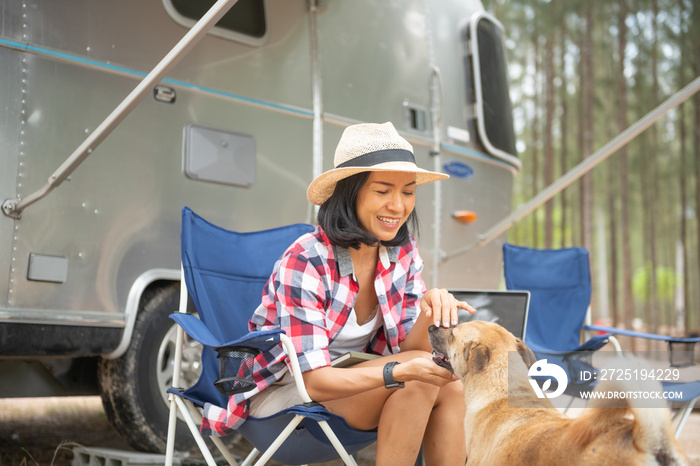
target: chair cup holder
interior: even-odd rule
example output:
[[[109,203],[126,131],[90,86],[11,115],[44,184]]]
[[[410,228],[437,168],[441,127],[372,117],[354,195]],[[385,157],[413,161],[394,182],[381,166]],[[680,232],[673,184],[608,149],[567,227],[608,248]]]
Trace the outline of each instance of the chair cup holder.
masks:
[[[234,347],[223,347],[217,349],[219,362],[219,379],[214,382],[215,387],[225,396],[230,396],[236,394],[245,392],[253,389],[256,385],[252,377],[255,357],[262,353],[259,349],[247,347],[238,346]]]
[[[677,368],[689,367],[695,365],[694,354],[695,353],[694,348],[696,342],[677,342],[669,341],[668,343],[670,355],[670,363],[671,367],[679,367]]]

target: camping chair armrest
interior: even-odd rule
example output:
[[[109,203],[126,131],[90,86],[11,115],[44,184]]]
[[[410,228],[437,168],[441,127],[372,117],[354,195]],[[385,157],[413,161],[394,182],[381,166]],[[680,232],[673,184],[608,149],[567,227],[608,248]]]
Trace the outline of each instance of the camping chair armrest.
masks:
[[[213,347],[218,351],[220,360],[226,368],[228,362],[224,359],[232,355],[233,366],[237,368],[246,357],[252,357],[256,356],[247,352],[252,348],[259,350],[263,353],[269,351],[272,347],[281,343],[289,361],[289,369],[292,373],[299,395],[304,403],[312,403],[313,401],[306,390],[297,354],[292,341],[282,330],[272,330],[270,331],[254,331],[237,340]],[[220,384],[222,388],[216,387],[227,395],[246,391],[251,389],[252,380],[247,377],[226,377],[223,373],[223,369],[219,369],[221,378],[214,385]],[[233,390],[235,385],[237,391],[229,393],[228,390]]]
[[[215,337],[201,320],[196,316],[192,314],[189,314],[178,312],[170,314],[170,318],[174,321],[191,337],[203,345],[210,347],[215,347],[221,345],[221,342]]]
[[[584,327],[587,330],[602,332],[606,332],[612,335],[619,335],[656,341],[663,341],[668,344],[670,361],[672,366],[680,367],[694,365],[694,352],[695,344],[700,342],[700,337],[689,337],[685,338],[642,332],[637,331],[597,325],[591,325]],[[674,351],[676,352],[674,358]]]
[[[281,342],[289,359],[289,363],[299,394],[304,402],[312,402],[306,390],[297,356],[292,340],[284,334],[282,330],[259,332],[251,332],[242,338],[231,342],[222,343],[214,336],[200,319],[193,315],[177,312],[170,315],[170,318],[183,328],[188,335],[203,345],[215,348],[244,346],[256,340],[264,339],[269,347],[274,346],[277,342]],[[252,345],[266,352],[269,348],[262,348],[258,344]]]
[[[650,333],[642,332],[637,331],[597,325],[589,325],[584,327],[585,330],[604,332],[616,335],[621,335],[661,341],[666,341],[672,343],[691,343],[689,344],[700,342],[700,337],[694,337],[682,338]]]
[[[592,337],[580,346],[578,347],[576,351],[596,351],[606,345],[610,339],[610,335],[596,335]]]
[[[305,385],[295,349],[292,340],[284,334],[280,334],[280,339],[281,342],[289,359],[289,364],[298,392],[305,403],[309,403],[313,401],[308,394]]]
[[[232,341],[224,342],[215,337],[202,321],[195,315],[176,312],[169,316],[173,320],[192,338],[205,346],[216,349],[226,347],[247,346],[259,349],[260,351],[265,352],[280,342],[279,336],[285,333],[283,330],[257,331],[250,332],[243,337]]]

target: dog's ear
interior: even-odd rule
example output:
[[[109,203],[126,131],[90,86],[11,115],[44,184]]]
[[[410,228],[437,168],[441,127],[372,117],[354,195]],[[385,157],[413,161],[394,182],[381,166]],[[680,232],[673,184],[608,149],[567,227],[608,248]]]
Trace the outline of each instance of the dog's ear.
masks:
[[[467,363],[467,366],[470,373],[477,373],[484,369],[490,360],[490,349],[484,345],[480,344],[477,342],[469,342],[466,347],[464,356]]]
[[[517,349],[527,367],[530,368],[537,360],[537,359],[532,351],[523,341],[516,337],[516,343]]]

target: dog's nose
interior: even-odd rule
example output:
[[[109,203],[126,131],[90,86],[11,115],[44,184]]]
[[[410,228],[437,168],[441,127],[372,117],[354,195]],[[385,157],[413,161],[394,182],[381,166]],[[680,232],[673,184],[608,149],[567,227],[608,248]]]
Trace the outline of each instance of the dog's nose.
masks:
[[[432,332],[438,329],[437,328],[435,325],[431,325],[428,330],[430,332]]]

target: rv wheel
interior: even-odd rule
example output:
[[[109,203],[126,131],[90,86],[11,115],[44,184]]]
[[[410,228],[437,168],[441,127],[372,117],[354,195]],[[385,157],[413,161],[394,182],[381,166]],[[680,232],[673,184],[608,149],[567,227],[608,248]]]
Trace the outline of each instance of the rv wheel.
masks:
[[[123,356],[114,360],[102,360],[98,370],[103,405],[109,420],[115,428],[134,449],[141,451],[159,453],[165,452],[169,411],[166,391],[172,380],[176,324],[167,317],[178,309],[179,293],[179,283],[147,290],[142,298],[129,348]],[[192,362],[189,368],[181,372],[181,385],[189,386],[196,381],[199,375],[199,355],[202,348],[192,344],[187,346],[183,360]],[[180,419],[176,431],[176,450],[188,450],[195,445],[185,423]]]

